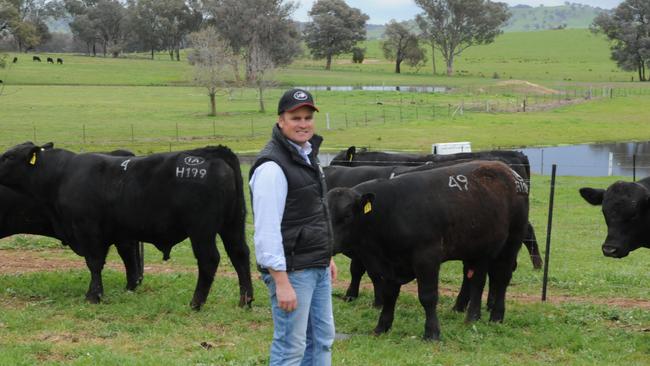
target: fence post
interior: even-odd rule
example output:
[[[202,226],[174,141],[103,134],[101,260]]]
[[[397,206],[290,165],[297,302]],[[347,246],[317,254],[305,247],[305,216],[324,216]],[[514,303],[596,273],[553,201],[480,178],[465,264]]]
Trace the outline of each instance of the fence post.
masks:
[[[251,137],[254,137],[254,121],[252,117],[251,120]]]
[[[608,167],[608,176],[612,176],[613,170],[613,153],[611,152],[609,152]]]
[[[131,124],[131,133],[132,137],[131,142],[134,143],[134,126],[135,125]]]
[[[542,293],[542,301],[545,302],[547,297],[548,270],[549,266],[552,226],[553,209],[554,199],[556,172],[557,165],[553,163],[552,167],[551,184],[550,189],[549,210],[547,228],[546,246],[544,264],[543,286]]]
[[[401,97],[400,98],[400,103],[399,112],[400,124],[402,121],[402,112]]]
[[[543,175],[544,167],[544,149],[541,149],[541,166],[540,175]]]
[[[213,137],[217,138],[216,137],[216,122],[213,118],[212,122],[213,130]]]
[[[179,127],[177,122],[176,125],[176,140],[179,141]]]
[[[637,181],[636,180],[636,154],[633,154],[633,182]]]
[[[328,111],[326,114],[326,129],[329,130],[330,130],[330,116]]]
[[[345,118],[346,128],[348,128],[348,122],[347,111],[345,114]]]
[[[34,124],[33,129],[33,142],[36,143],[36,128]]]
[[[384,123],[385,125],[386,121],[385,108],[385,106],[382,106],[383,124]]]
[[[85,145],[86,142],[86,137],[85,124],[83,124],[82,127],[82,140]]]
[[[363,111],[365,112],[365,125],[367,128],[368,121],[368,117],[367,110]]]

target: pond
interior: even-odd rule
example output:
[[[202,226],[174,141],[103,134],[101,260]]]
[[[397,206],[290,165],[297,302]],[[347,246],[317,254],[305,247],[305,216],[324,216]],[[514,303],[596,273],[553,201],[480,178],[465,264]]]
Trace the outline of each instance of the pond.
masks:
[[[531,166],[531,171],[535,174],[550,175],[552,163],[558,165],[557,175],[590,176],[606,176],[610,175],[632,177],[636,166],[636,179],[642,178],[650,175],[650,142],[628,142],[624,143],[594,144],[571,145],[567,146],[517,149],[528,155]]]
[[[650,142],[628,142],[626,143],[592,144],[570,145],[566,146],[535,148],[514,149],[522,152],[528,156],[533,174],[551,175],[552,164],[558,164],[557,175],[588,176],[606,176],[610,175],[632,177],[635,172],[637,180],[650,175]],[[323,165],[329,165],[330,161],[336,154],[321,153],[320,158]],[[611,169],[610,166],[610,152],[611,154]],[[632,169],[636,165],[636,172]]]
[[[412,93],[445,93],[449,91],[449,88],[442,86],[388,86],[384,85],[378,86],[367,86],[358,85],[354,86],[301,86],[297,88],[309,91],[335,91],[339,92],[354,91],[365,91],[388,92],[395,92],[393,91]]]

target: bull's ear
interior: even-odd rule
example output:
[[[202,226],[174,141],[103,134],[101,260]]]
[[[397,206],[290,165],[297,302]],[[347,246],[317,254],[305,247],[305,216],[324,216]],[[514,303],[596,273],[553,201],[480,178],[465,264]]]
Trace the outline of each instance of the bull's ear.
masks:
[[[41,147],[37,146],[33,146],[29,151],[27,158],[28,160],[28,164],[31,166],[35,166],[37,163],[38,159],[39,155],[40,157]]]
[[[363,215],[367,215],[371,213],[373,211],[373,207],[372,206],[375,198],[375,194],[373,193],[366,193],[361,196],[360,201],[360,205],[361,211]]]
[[[601,205],[603,201],[605,190],[603,189],[597,189],[585,187],[579,190],[582,197],[589,203],[593,205]]]
[[[42,150],[52,149],[54,144],[52,143],[54,142],[50,142],[43,144],[41,147]]]
[[[347,149],[346,154],[346,160],[350,163],[353,159],[356,152],[356,148],[355,146],[351,146]]]

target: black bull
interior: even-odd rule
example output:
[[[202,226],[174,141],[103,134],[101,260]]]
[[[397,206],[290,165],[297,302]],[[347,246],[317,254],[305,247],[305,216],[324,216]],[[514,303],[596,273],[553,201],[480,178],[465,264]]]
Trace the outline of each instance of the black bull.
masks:
[[[506,163],[524,179],[530,187],[530,167],[528,158],[521,152],[503,150],[443,155],[426,155],[360,151],[352,146],[346,150],[339,152],[332,160],[330,165],[334,166],[355,167],[367,167],[355,170],[330,168],[325,170],[327,181],[328,189],[339,187],[350,187],[368,180],[378,178],[390,178],[405,173],[436,168],[476,160],[494,160]],[[539,270],[543,264],[533,226],[528,222],[524,243],[527,249],[534,268]],[[358,297],[360,281],[366,270],[358,260],[351,258],[350,270],[351,274],[351,283],[344,297],[349,300]],[[460,296],[455,308],[462,311],[468,302]],[[375,305],[381,305],[380,296],[375,288]],[[373,284],[377,283],[373,278]],[[465,292],[461,291],[461,295]]]
[[[78,254],[84,257],[91,274],[91,281],[86,297],[91,302],[99,302],[103,292],[101,273],[110,243],[126,240],[138,240],[152,243],[168,254],[172,246],[189,237],[198,266],[198,280],[190,306],[197,310],[204,304],[213,281],[220,259],[215,240],[219,235],[238,275],[240,288],[240,306],[252,302],[253,291],[250,274],[249,250],[245,240],[245,205],[240,167],[237,157],[226,147],[209,147],[188,151],[150,155],[146,157],[115,157],[96,154],[77,154],[61,149],[44,149],[29,142],[10,149],[0,157],[0,183],[41,200],[53,208],[60,220],[58,224],[66,243]]]
[[[334,232],[335,251],[351,251],[362,260],[369,273],[383,279],[383,306],[375,333],[381,333],[389,330],[393,322],[395,304],[402,284],[417,278],[419,300],[425,310],[426,318],[424,335],[425,339],[439,339],[440,331],[435,308],[438,300],[438,275],[441,262],[449,260],[463,260],[473,271],[468,274],[470,293],[467,320],[480,319],[481,294],[489,273],[494,299],[490,315],[490,321],[502,321],[505,311],[505,294],[528,221],[528,188],[521,178],[506,165],[499,162],[476,161],[404,175],[388,180],[372,180],[350,188],[336,188],[328,192],[328,201]]]
[[[67,245],[61,233],[57,233],[55,227],[58,219],[52,209],[42,201],[16,191],[8,187],[0,185],[0,239],[15,234],[30,234],[46,236],[61,240],[63,245]],[[134,290],[143,278],[143,265],[141,248],[132,241],[126,241],[121,243],[116,243],[116,247],[126,269],[127,285],[127,290]],[[117,150],[107,154],[115,156],[134,156],[131,152],[123,150]]]
[[[637,182],[617,181],[606,189],[597,189],[585,187],[580,189],[581,196],[588,202],[594,205],[602,205],[602,211],[607,227],[607,235],[602,246],[602,251],[605,256],[617,258],[624,258],[632,251],[642,247],[650,248],[650,176]]]

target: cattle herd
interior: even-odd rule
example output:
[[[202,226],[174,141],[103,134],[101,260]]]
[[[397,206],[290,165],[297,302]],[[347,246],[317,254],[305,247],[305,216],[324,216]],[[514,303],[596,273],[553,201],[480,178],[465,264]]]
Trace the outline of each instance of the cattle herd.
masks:
[[[522,243],[528,249],[534,268],[540,268],[542,263],[533,227],[529,221],[530,167],[526,155],[513,151],[494,151],[445,155],[421,155],[358,151],[353,147],[339,153],[324,170],[328,187],[327,203],[334,236],[334,251],[350,257],[351,282],[343,298],[350,301],[358,297],[361,277],[367,272],[374,286],[374,304],[382,308],[374,333],[388,332],[392,325],[396,302],[402,285],[416,279],[419,300],[425,312],[424,339],[440,339],[440,327],[436,312],[440,264],[449,260],[463,261],[463,281],[453,309],[465,313],[467,322],[480,319],[482,294],[487,281],[490,321],[504,320],[506,291],[517,265],[517,255]],[[27,142],[10,149],[0,156],[0,238],[19,233],[43,235],[55,238],[85,259],[91,277],[86,299],[92,303],[99,303],[103,295],[102,272],[110,245],[115,245],[126,269],[126,288],[133,291],[143,280],[142,254],[137,242],[151,242],[168,259],[173,246],[189,237],[198,268],[198,279],[190,306],[197,311],[205,303],[220,261],[215,239],[219,235],[239,278],[239,306],[250,306],[253,299],[249,249],[245,237],[246,208],[239,159],[225,146],[210,147],[138,157],[125,150],[78,154],[47,144],[40,146]],[[606,256],[623,257],[636,248],[650,245],[650,178],[634,183],[618,182],[606,189],[581,188],[580,193],[588,203],[602,206],[609,233],[601,249]]]

